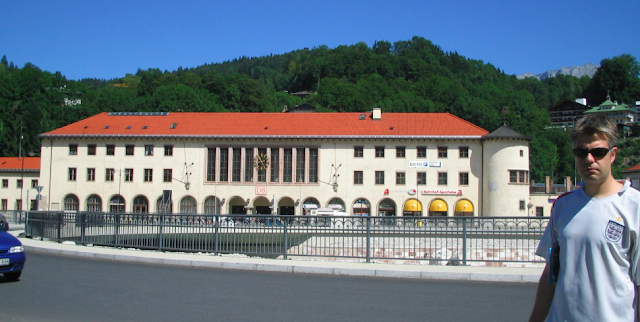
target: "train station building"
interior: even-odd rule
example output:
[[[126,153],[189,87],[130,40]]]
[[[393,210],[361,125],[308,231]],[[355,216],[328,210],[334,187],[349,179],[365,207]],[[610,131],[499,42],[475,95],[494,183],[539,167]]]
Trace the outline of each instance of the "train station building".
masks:
[[[384,113],[377,108],[370,112],[359,113],[102,113],[41,135],[42,144],[39,184],[43,187],[38,207],[43,210],[92,211],[148,213],[163,212],[180,213],[312,215],[322,211],[336,214],[374,216],[528,216],[531,202],[529,188],[529,139],[505,126],[491,133],[449,113]]]

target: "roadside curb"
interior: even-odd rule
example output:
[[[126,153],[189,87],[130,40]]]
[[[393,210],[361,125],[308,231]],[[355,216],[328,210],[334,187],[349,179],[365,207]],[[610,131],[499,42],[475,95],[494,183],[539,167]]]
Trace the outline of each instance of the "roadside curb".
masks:
[[[426,266],[391,264],[297,261],[249,258],[241,258],[217,256],[207,256],[178,253],[146,252],[131,250],[100,248],[72,245],[65,245],[47,241],[38,241],[22,238],[26,252],[38,253],[121,262],[203,268],[225,269],[288,273],[364,277],[396,278],[430,280],[448,280],[490,282],[529,283],[537,283],[542,269],[509,269],[509,271],[483,267],[464,267],[434,268]]]

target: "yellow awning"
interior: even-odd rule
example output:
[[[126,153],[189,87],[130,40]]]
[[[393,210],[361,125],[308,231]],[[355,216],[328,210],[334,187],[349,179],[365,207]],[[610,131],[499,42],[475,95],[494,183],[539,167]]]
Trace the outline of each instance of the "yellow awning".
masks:
[[[473,212],[473,205],[467,200],[461,200],[456,204],[455,211],[458,212]]]
[[[414,199],[411,199],[407,201],[404,206],[404,211],[411,212],[420,212],[422,211],[422,207],[420,202],[418,200]]]
[[[435,199],[431,204],[429,208],[429,211],[434,212],[445,212],[447,211],[447,207],[446,203],[443,200],[439,199]]]

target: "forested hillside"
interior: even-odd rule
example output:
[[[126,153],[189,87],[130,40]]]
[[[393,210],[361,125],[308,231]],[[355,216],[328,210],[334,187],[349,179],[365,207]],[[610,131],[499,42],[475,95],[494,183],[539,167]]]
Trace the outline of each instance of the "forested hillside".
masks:
[[[594,78],[561,76],[540,81],[536,79],[519,80],[496,67],[479,60],[468,59],[454,52],[445,52],[425,38],[415,37],[411,40],[394,42],[380,41],[370,47],[364,43],[330,49],[324,46],[294,51],[286,54],[251,58],[245,57],[226,62],[168,71],[153,69],[137,71],[112,80],[87,79],[79,81],[68,81],[61,72],[51,73],[43,71],[33,64],[17,67],[3,56],[0,66],[0,156],[18,156],[21,127],[23,132],[23,151],[39,153],[39,134],[104,111],[279,112],[303,103],[312,105],[322,112],[363,112],[379,106],[383,112],[449,112],[491,131],[504,124],[531,138],[531,180],[542,181],[547,174],[557,178],[574,175],[573,163],[565,132],[558,130],[545,130],[550,121],[546,109],[561,100],[586,97],[591,105],[602,103],[608,93],[617,101],[629,103],[640,100],[640,84],[638,64],[635,57],[625,55],[603,60]],[[304,100],[289,94],[299,91],[312,92]],[[630,157],[626,163],[638,161]]]

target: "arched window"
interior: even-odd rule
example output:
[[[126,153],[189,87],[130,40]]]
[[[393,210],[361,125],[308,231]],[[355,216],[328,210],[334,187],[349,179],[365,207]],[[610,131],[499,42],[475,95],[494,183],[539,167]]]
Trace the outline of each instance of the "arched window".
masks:
[[[448,207],[445,201],[441,199],[434,199],[431,203],[429,207],[429,216],[447,216]]]
[[[309,215],[312,210],[320,208],[320,204],[318,200],[314,198],[308,198],[304,200],[303,205],[303,215]]]
[[[328,203],[328,207],[330,208],[339,209],[339,211],[345,211],[345,204],[343,200],[339,198],[332,198]]]
[[[353,215],[356,216],[370,216],[370,205],[369,201],[363,198],[360,198],[355,201],[353,205]]]
[[[65,196],[64,203],[64,210],[67,211],[78,211],[79,209],[79,201],[78,197],[72,194]]]
[[[109,205],[109,211],[112,212],[125,212],[125,202],[123,197],[119,195],[116,195],[111,198]]]
[[[169,199],[168,198],[169,202],[164,202],[163,204],[163,198],[161,197],[160,196],[157,200],[157,213],[172,213],[173,211],[173,204],[171,199]]]
[[[385,199],[380,202],[380,203],[378,207],[378,216],[396,216],[396,205],[394,201],[390,199]]]
[[[191,213],[195,214],[196,212],[196,201],[193,197],[189,196],[187,196],[182,199],[180,203],[180,213]]]
[[[102,203],[101,199],[98,195],[92,194],[94,195],[90,195],[87,199],[87,208],[86,206],[87,211],[92,212],[98,212],[102,211]]]
[[[221,201],[217,197],[213,196],[210,196],[205,199],[204,206],[204,213],[207,214],[220,214],[221,205]]]
[[[148,199],[144,196],[139,196],[134,199],[133,204],[133,212],[136,213],[147,213],[149,209],[148,204],[149,204]]]

